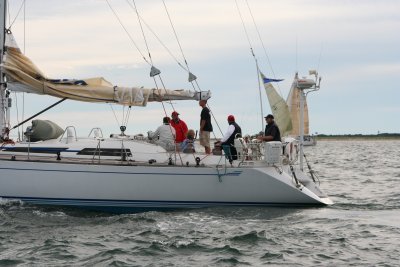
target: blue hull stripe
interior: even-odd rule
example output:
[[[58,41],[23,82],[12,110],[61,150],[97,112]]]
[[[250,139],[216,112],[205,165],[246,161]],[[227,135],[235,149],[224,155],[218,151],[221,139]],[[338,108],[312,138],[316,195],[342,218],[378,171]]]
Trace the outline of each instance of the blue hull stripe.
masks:
[[[100,174],[98,173],[105,174],[116,174],[116,175],[120,174],[124,175],[128,174],[133,175],[152,175],[185,176],[214,176],[217,174],[207,173],[165,173],[159,172],[161,173],[153,172],[123,172],[101,171],[97,171],[65,170],[56,169],[52,170],[48,169],[44,169],[22,168],[6,168],[2,167],[4,168],[0,168],[0,170],[4,170],[25,171],[30,171],[51,172],[58,172],[79,173],[89,173]],[[239,176],[243,172],[241,171],[234,171],[232,172],[221,175],[225,176]],[[134,168],[136,166],[124,166],[126,167],[130,167]],[[153,167],[156,168],[158,167]]]
[[[150,208],[154,209],[177,208],[195,208],[217,206],[301,206],[318,205],[317,202],[313,204],[309,203],[291,203],[269,202],[229,202],[207,201],[168,201],[146,200],[116,200],[94,199],[80,199],[58,198],[48,198],[8,196],[0,196],[2,199],[19,199],[28,203],[44,205],[57,205],[66,206],[89,207],[95,207],[132,208]],[[324,205],[321,202],[319,205]]]

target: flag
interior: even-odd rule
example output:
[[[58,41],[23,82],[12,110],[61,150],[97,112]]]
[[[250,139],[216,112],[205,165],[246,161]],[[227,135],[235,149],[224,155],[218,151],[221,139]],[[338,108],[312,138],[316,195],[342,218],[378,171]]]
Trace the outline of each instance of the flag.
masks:
[[[279,82],[285,80],[283,79],[276,79],[266,78],[263,73],[260,72],[260,74],[263,80],[263,83],[266,84],[272,82]]]
[[[283,81],[285,79],[272,79],[264,77],[263,80],[264,83],[277,82]]]

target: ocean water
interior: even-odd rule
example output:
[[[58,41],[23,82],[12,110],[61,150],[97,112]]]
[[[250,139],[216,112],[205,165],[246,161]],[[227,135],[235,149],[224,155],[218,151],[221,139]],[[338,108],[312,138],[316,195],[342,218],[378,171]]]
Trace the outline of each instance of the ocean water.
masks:
[[[335,202],[333,206],[316,208],[216,208],[167,212],[153,212],[119,215],[68,209],[32,206],[16,201],[0,201],[0,266],[149,266],[364,266],[400,266],[400,141],[320,141],[316,147],[307,147],[305,152],[310,163],[319,175],[321,186]]]

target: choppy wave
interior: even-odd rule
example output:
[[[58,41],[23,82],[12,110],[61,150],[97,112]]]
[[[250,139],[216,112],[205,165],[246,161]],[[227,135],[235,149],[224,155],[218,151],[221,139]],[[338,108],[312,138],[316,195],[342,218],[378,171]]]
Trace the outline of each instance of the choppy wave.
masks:
[[[319,173],[322,187],[336,203],[326,208],[291,208],[245,207],[214,208],[194,210],[117,215],[54,207],[41,207],[25,204],[17,200],[0,200],[0,265],[41,266],[67,265],[102,266],[261,266],[265,265],[280,266],[396,266],[400,260],[398,241],[400,234],[400,167],[400,142],[319,142],[316,147],[307,148],[306,153],[315,170]]]

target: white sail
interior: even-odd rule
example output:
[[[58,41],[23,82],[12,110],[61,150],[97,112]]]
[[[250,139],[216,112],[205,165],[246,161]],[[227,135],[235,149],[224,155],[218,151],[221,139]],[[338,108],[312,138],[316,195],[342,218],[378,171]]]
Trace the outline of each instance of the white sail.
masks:
[[[114,86],[102,77],[78,80],[63,79],[57,80],[47,78],[33,62],[21,52],[11,34],[7,32],[6,41],[6,51],[4,61],[1,67],[7,78],[8,89],[17,92],[24,92],[47,95],[87,102],[105,102],[133,106],[146,106],[148,102],[156,102],[172,100],[194,100],[207,99],[211,96],[211,92],[198,92],[187,90],[149,89],[134,87],[124,87]]]
[[[289,134],[289,135],[294,136],[299,136],[300,134],[300,91],[298,88],[298,74],[296,73],[292,86],[287,99],[287,103],[289,108],[290,115],[292,120],[292,126],[293,126],[292,130]],[[304,100],[304,133],[305,135],[309,135],[309,127],[308,106],[305,98]]]
[[[269,80],[260,72],[268,99],[270,107],[275,119],[275,121],[279,128],[282,136],[287,135],[292,129],[292,121],[287,103],[285,101],[277,92]]]

